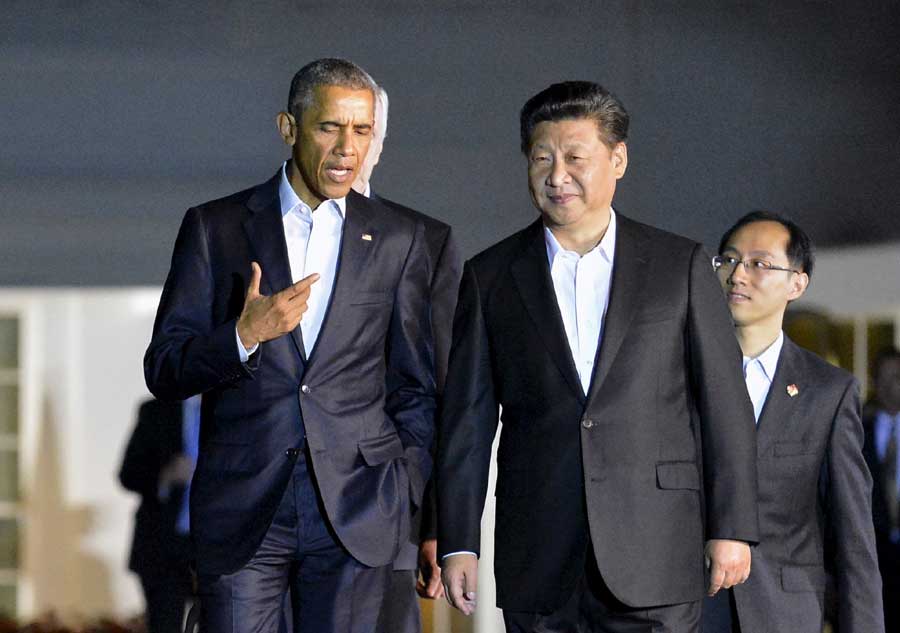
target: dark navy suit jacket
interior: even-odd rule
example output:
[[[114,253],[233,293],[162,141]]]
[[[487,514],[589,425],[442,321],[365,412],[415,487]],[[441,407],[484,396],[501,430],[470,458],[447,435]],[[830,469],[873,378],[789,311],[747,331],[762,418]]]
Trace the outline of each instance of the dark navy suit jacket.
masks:
[[[180,399],[203,392],[200,450],[191,492],[192,534],[200,573],[232,573],[250,559],[264,536],[287,485],[296,456],[290,449],[306,445],[327,515],[341,543],[360,562],[374,567],[390,563],[408,534],[411,514],[420,501],[430,470],[435,400],[427,264],[422,223],[350,191],[347,202],[337,274],[328,311],[311,357],[306,355],[299,326],[290,334],[264,343],[245,365],[240,359],[234,332],[249,281],[252,260],[262,267],[261,293],[270,295],[292,284],[275,176],[263,185],[188,210],[181,226],[144,365],[148,388],[160,399]]]

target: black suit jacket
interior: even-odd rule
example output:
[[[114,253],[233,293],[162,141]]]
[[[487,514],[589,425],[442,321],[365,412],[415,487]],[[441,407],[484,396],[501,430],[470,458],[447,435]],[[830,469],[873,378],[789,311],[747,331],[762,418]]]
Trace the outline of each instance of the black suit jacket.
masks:
[[[434,388],[427,259],[423,224],[353,192],[348,195],[336,277],[330,304],[314,350],[307,357],[299,325],[291,334],[263,343],[247,364],[241,364],[234,331],[249,281],[251,260],[261,263],[263,294],[272,294],[291,284],[276,176],[265,184],[188,210],[180,231],[145,361],[145,376],[151,392],[163,399],[178,399],[204,392],[199,455],[191,490],[192,536],[201,573],[231,573],[248,561],[263,538],[286,487],[295,460],[289,449],[306,444],[326,513],[341,543],[361,563],[377,567],[391,562],[407,537],[412,510],[419,504],[431,466],[430,446],[433,434]]]
[[[431,319],[434,343],[435,382],[438,407],[444,386],[451,341],[452,325],[462,269],[461,261],[450,226],[427,215],[372,193],[371,198],[389,206],[413,219],[422,222],[425,230],[425,241],[429,264]],[[436,512],[433,483],[431,479],[426,486],[421,511],[415,515],[409,540],[402,546],[394,565],[396,570],[412,570],[417,568],[419,540],[436,537]]]
[[[879,406],[874,402],[865,406],[863,423],[865,434],[864,457],[871,472],[873,481],[872,498],[872,511],[880,573],[887,587],[900,589],[900,544],[892,542],[890,538],[891,526],[887,503],[882,461],[879,459],[875,442],[875,423]],[[889,608],[898,609],[893,605],[888,605]]]
[[[181,403],[167,403],[156,400],[148,400],[140,405],[136,424],[127,445],[119,474],[120,481],[125,488],[141,495],[141,501],[135,516],[134,534],[128,567],[152,584],[155,580],[170,578],[177,569],[186,569],[188,562],[182,543],[185,537],[177,533],[175,525],[181,506],[184,487],[173,487],[164,501],[159,498],[159,479],[161,470],[178,454],[183,452],[183,408]]]
[[[585,397],[570,352],[550,276],[541,220],[474,257],[464,268],[439,433],[437,477],[440,555],[460,550],[479,551],[481,515],[486,494],[491,448],[501,405],[503,426],[497,458],[495,565],[499,606],[514,611],[550,611],[562,605],[583,572],[589,542],[607,586],[619,600],[630,606],[664,605],[699,600],[705,588],[703,547],[705,537],[757,541],[755,437],[752,409],[742,380],[740,356],[729,313],[707,257],[699,244],[619,216],[609,304],[591,388]],[[706,525],[701,505],[705,493]]]
[[[863,457],[863,429],[860,419],[857,381],[850,374],[831,365],[785,338],[773,381],[758,424],[758,453],[760,544],[754,549],[751,574],[747,582],[732,589],[741,630],[750,633],[821,633],[824,622],[824,596],[827,566],[834,575],[837,590],[838,630],[842,633],[875,633],[884,632],[880,578],[878,574],[870,505],[872,481]],[[788,385],[796,387],[796,396],[788,394]]]

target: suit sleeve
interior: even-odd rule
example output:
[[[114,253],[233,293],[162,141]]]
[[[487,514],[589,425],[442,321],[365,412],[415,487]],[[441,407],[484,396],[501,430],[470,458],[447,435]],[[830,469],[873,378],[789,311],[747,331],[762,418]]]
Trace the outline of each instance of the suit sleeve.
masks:
[[[462,274],[460,257],[452,233],[452,229],[448,228],[436,261],[431,286],[432,312],[432,326],[435,344],[435,377],[437,393],[437,405],[440,410],[446,377],[452,336],[452,327],[459,290],[460,280]],[[425,491],[420,532],[420,541],[437,537],[437,513],[434,482],[430,479]]]
[[[734,327],[721,290],[708,258],[698,244],[692,255],[688,323],[688,342],[693,391],[700,418],[707,539],[730,539],[756,543],[759,539],[757,500],[756,434],[752,407],[742,375],[740,350],[735,336]]]
[[[145,497],[154,498],[158,495],[159,476],[163,466],[161,452],[158,448],[161,434],[158,403],[150,400],[142,404],[139,410],[136,425],[128,442],[118,478],[124,487]]]
[[[498,422],[498,403],[495,394],[488,335],[483,313],[478,282],[472,264],[468,263],[464,268],[453,327],[453,343],[450,355],[447,380],[438,425],[437,470],[436,474],[439,558],[451,552],[467,551],[480,553],[481,532],[480,525],[487,489],[492,445]]]
[[[822,488],[825,495],[823,503],[826,512],[833,566],[837,586],[839,630],[843,633],[883,633],[882,587],[878,567],[871,508],[872,479],[863,456],[864,431],[860,420],[858,385],[854,379],[848,385],[841,399],[833,421],[822,476],[825,482]]]
[[[181,400],[247,376],[252,376],[253,363],[258,363],[260,354],[256,353],[248,364],[242,364],[235,338],[236,319],[231,319],[222,324],[214,324],[212,314],[214,287],[206,230],[200,211],[195,208],[187,212],[177,237],[170,270],[161,297],[151,341],[144,358],[145,380],[150,391],[160,400]]]
[[[433,339],[430,316],[428,264],[423,225],[419,221],[396,291],[388,338],[386,411],[393,422],[403,445],[410,482],[411,501],[419,508],[432,465],[431,448],[434,434],[435,396],[433,360]]]

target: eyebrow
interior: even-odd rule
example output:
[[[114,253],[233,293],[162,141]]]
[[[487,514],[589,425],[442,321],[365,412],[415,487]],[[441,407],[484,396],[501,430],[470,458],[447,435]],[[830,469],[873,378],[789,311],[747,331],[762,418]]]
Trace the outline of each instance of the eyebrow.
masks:
[[[723,253],[730,251],[736,254],[743,256],[766,256],[774,258],[777,256],[769,251],[759,250],[755,251],[751,251],[743,255],[739,250],[732,246],[727,246],[723,249]]]
[[[342,128],[347,126],[347,124],[332,120],[323,120],[318,123],[320,125],[331,125]],[[369,129],[373,128],[373,124],[369,123],[356,123],[352,125],[355,128],[362,128]]]

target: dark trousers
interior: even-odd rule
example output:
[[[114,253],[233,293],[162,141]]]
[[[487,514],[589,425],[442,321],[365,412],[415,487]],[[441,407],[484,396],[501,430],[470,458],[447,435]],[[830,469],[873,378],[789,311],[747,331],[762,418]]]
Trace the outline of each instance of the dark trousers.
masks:
[[[184,619],[186,603],[192,596],[192,583],[190,569],[190,542],[188,537],[174,534],[164,541],[165,553],[165,562],[139,574],[146,605],[146,623],[148,633],[181,633]]]
[[[235,573],[219,576],[200,575],[199,580],[199,596],[202,604],[201,630],[216,633],[278,633],[285,593],[290,591],[293,633],[370,633],[374,630],[391,571],[389,566],[377,568],[366,567],[351,557],[342,547],[328,524],[305,456],[301,453],[280,505],[265,537],[251,560]]]
[[[739,621],[733,591],[722,589],[713,598],[705,597],[702,604],[701,627],[702,633],[740,633]]]
[[[503,615],[507,633],[697,633],[699,629],[700,602],[695,602],[652,608],[634,608],[626,606],[614,597],[604,582],[591,552],[583,575],[567,603],[557,610],[548,614],[529,612],[513,612],[504,610]]]
[[[184,619],[186,603],[191,597],[191,578],[188,564],[184,561],[181,565],[176,565],[164,576],[156,576],[149,578],[141,575],[141,582],[146,604],[146,623],[148,633],[181,633]]]
[[[422,629],[420,610],[415,587],[418,572],[414,570],[396,570],[391,572],[390,587],[385,597],[383,606],[379,615],[377,633],[421,633]]]

